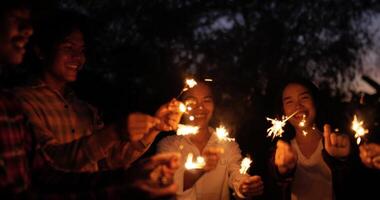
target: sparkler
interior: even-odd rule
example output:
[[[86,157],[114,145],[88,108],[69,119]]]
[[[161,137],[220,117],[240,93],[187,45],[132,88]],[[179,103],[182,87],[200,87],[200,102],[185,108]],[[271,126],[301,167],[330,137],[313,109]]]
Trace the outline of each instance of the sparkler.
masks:
[[[186,125],[182,124],[178,124],[178,128],[176,132],[178,136],[179,135],[184,135],[197,134],[199,129],[199,127],[197,126]]]
[[[302,119],[299,123],[298,126],[302,128],[304,128],[306,124],[306,116],[307,115],[303,114]],[[302,130],[303,135],[306,136],[308,133],[306,130]]]
[[[192,109],[192,107],[184,104],[184,103],[181,102],[179,107],[180,111],[180,112],[184,113],[188,113],[187,111],[193,110]],[[190,115],[189,118],[190,121],[192,121],[196,118],[192,115]]]
[[[205,164],[206,166],[205,159],[203,157],[199,156],[196,158],[196,162],[193,162],[193,154],[191,153],[189,153],[186,160],[185,167],[185,168],[190,170],[193,169],[200,169],[204,168]]]
[[[272,139],[273,139],[278,136],[278,137],[282,137],[282,133],[284,132],[283,128],[288,120],[296,114],[299,112],[297,111],[296,111],[288,117],[284,116],[282,116],[282,120],[272,119],[267,117],[266,119],[272,123],[272,127],[268,128],[267,131],[268,134],[267,137],[272,137]]]
[[[299,127],[305,127],[306,123],[306,116],[307,115],[303,114],[302,119],[299,123]]]
[[[235,141],[235,139],[233,138],[229,138],[228,136],[229,134],[224,126],[220,125],[217,129],[216,127],[216,134],[219,140],[222,141]]]
[[[241,164],[240,173],[242,174],[246,174],[248,169],[249,169],[250,165],[251,165],[252,161],[249,157],[245,157],[242,161]]]
[[[184,92],[191,88],[193,88],[196,84],[197,86],[197,82],[193,79],[186,79],[185,82],[185,86],[177,97],[176,99],[178,99],[183,93]]]
[[[356,115],[354,115],[354,118],[352,122],[352,130],[354,130],[355,134],[355,136],[354,136],[357,140],[357,144],[361,144],[360,143],[362,139],[362,137],[363,137],[368,133],[368,129],[365,129],[363,126],[364,121],[360,121],[358,120]]]

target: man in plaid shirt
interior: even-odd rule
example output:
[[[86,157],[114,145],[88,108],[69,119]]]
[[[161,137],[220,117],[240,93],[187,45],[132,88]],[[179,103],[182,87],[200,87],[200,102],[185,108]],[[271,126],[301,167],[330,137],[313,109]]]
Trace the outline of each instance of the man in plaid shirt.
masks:
[[[145,174],[158,173],[156,169],[159,169],[160,177],[172,177],[172,173],[178,166],[178,159],[176,155],[158,155],[136,166],[133,173],[124,170],[101,173],[68,173],[53,169],[50,173],[64,181],[69,186],[71,181],[79,180],[74,185],[78,187],[78,191],[73,190],[62,193],[64,189],[63,185],[51,185],[52,191],[48,198],[60,199],[65,196],[74,198],[80,196],[91,198],[97,198],[101,197],[108,198],[118,197],[139,191],[146,197],[157,197],[174,194],[176,189],[174,184],[164,186],[156,184],[161,181],[152,179],[140,175]],[[7,198],[11,197],[17,199],[30,197],[31,179],[31,163],[35,146],[32,145],[32,134],[29,129],[25,127],[25,118],[21,111],[19,103],[13,95],[7,90],[1,87],[0,92],[0,196]],[[11,1],[2,2],[0,9],[0,71],[6,67],[19,64],[22,62],[25,51],[25,46],[33,32],[30,22],[30,12],[29,5],[22,0],[15,0]],[[140,141],[143,132],[135,131],[135,134],[131,134],[129,139],[133,141]],[[110,179],[118,176],[118,182],[124,186],[115,186],[109,185]],[[142,120],[141,115],[133,115],[140,119],[131,119],[127,121],[136,124]],[[145,146],[143,142],[141,146]],[[88,190],[80,190],[84,188]]]
[[[0,194],[5,194],[14,196],[25,195],[30,184],[30,176],[28,162],[31,157],[30,153],[32,148],[31,143],[31,138],[25,126],[25,119],[21,111],[21,108],[11,93],[3,88],[0,91]],[[1,3],[0,12],[0,70],[7,66],[16,65],[22,62],[25,51],[25,46],[33,32],[30,22],[30,10],[27,4],[22,1],[16,0],[14,1],[6,1]]]

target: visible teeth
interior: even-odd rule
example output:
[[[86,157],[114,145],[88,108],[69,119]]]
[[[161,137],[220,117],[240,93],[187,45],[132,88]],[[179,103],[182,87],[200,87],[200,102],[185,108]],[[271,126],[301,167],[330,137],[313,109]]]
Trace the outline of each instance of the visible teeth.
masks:
[[[76,65],[67,65],[68,68],[77,69],[79,67]]]

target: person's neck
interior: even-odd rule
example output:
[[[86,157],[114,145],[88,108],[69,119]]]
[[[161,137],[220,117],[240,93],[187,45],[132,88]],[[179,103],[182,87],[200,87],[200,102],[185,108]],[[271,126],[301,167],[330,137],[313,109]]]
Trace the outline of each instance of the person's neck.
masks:
[[[209,127],[200,127],[197,134],[193,135],[191,139],[195,141],[208,141],[209,137],[210,139],[211,134],[208,128]]]
[[[46,74],[43,74],[42,80],[50,87],[56,90],[62,95],[64,95],[64,93],[66,86],[67,83],[63,81],[61,81],[55,78],[50,75],[45,73]]]

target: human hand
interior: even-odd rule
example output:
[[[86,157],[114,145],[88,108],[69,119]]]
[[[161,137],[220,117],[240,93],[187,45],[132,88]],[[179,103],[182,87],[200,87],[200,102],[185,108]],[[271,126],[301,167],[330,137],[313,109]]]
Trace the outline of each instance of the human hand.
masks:
[[[179,168],[180,164],[180,154],[176,153],[161,153],[155,155],[139,164],[136,168],[137,172],[133,181],[133,187],[147,194],[151,198],[157,198],[159,197],[175,195],[177,190],[177,186],[174,182],[173,179],[175,171]]]
[[[206,172],[210,171],[216,168],[221,154],[224,153],[224,149],[216,147],[209,147],[203,151],[203,156],[205,159],[206,166],[202,169]]]
[[[283,141],[279,140],[277,143],[277,146],[275,154],[275,164],[277,167],[280,174],[285,174],[294,169],[297,163],[298,156],[294,149],[287,143]]]
[[[160,120],[156,118],[146,114],[140,113],[132,113],[128,115],[127,120],[127,129],[128,137],[131,142],[135,142],[141,140],[144,136],[147,133],[154,127],[161,122],[160,121]]]
[[[380,169],[380,144],[370,143],[368,144],[363,144],[359,146],[360,153],[360,157],[361,159],[363,164],[369,168]]]
[[[251,177],[246,177],[240,185],[239,188],[240,193],[242,194],[246,197],[250,197],[257,196],[263,194],[264,185],[262,180],[260,176],[249,176]]]
[[[155,117],[159,119],[161,121],[154,127],[158,130],[161,131],[165,131],[176,130],[179,122],[183,113],[180,110],[180,104],[181,102],[175,99],[172,99],[171,101],[161,106],[157,111],[155,115]]]
[[[328,153],[331,156],[339,159],[340,158],[344,158],[348,156],[349,155],[351,146],[349,137],[346,135],[340,135],[331,132],[331,128],[330,125],[326,124],[324,126],[324,143],[325,149]]]

